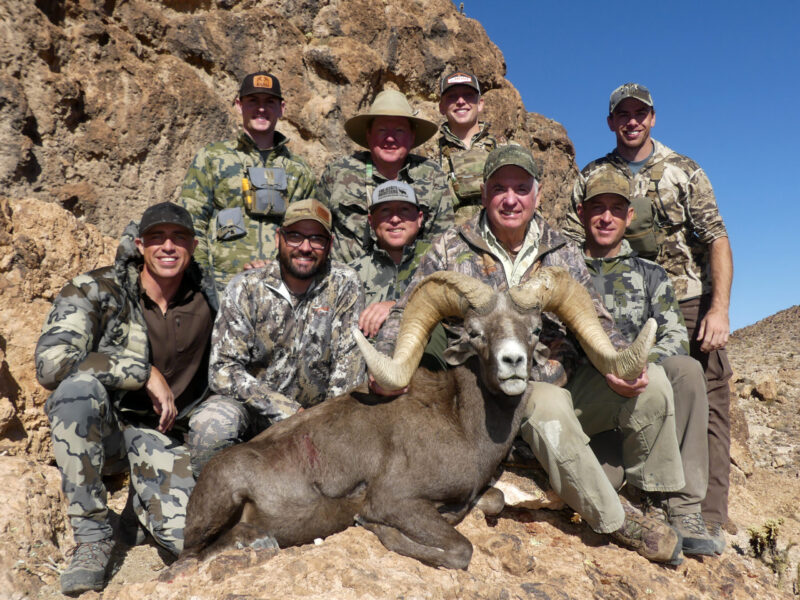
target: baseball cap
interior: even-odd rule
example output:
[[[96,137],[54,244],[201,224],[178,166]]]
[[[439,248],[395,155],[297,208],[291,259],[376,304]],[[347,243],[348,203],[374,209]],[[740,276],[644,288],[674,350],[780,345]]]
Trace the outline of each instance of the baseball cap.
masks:
[[[178,205],[171,202],[163,202],[151,206],[146,209],[142,215],[139,225],[139,236],[143,235],[146,231],[154,226],[162,224],[172,224],[180,226],[188,230],[194,235],[194,229],[191,217],[186,209]]]
[[[630,182],[623,174],[616,169],[612,168],[603,168],[589,176],[586,182],[585,194],[582,203],[586,202],[593,198],[602,194],[613,194],[621,196],[630,203]]]
[[[280,84],[278,79],[270,73],[263,71],[249,74],[245,76],[241,83],[238,97],[241,98],[247,95],[256,94],[268,94],[276,97],[282,99]]]
[[[284,216],[282,226],[286,227],[303,220],[312,220],[321,224],[330,235],[332,224],[332,217],[331,212],[324,204],[312,198],[289,203]]]
[[[635,83],[629,82],[617,87],[611,94],[609,102],[609,114],[611,114],[619,103],[626,98],[634,98],[641,101],[647,105],[653,108],[653,101],[649,90],[645,86]]]
[[[440,95],[444,94],[445,91],[457,85],[465,85],[474,89],[480,94],[481,91],[479,83],[476,77],[470,73],[462,71],[456,71],[443,76],[440,81]]]
[[[492,174],[502,167],[510,165],[520,167],[536,179],[539,180],[541,176],[541,172],[538,165],[530,152],[525,148],[516,144],[508,144],[496,148],[487,156],[483,171],[483,178],[484,182],[488,180]]]
[[[394,201],[406,202],[418,206],[415,194],[410,185],[404,182],[391,180],[383,183],[376,187],[372,194],[370,206],[370,209],[379,204]]]

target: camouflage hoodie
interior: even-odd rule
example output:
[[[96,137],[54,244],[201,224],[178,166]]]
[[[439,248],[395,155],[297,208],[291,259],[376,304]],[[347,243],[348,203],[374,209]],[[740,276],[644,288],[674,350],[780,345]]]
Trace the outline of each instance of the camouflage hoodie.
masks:
[[[711,292],[708,245],[716,239],[728,235],[720,214],[712,187],[704,171],[692,159],[679,154],[654,139],[654,152],[634,177],[626,160],[615,151],[586,165],[575,181],[571,205],[562,223],[564,234],[580,243],[584,240],[584,229],[577,216],[576,206],[584,200],[586,179],[596,170],[611,165],[632,181],[632,197],[648,197],[651,201],[656,221],[660,224],[658,229],[659,249],[655,261],[669,274],[679,302]]]
[[[398,334],[403,310],[413,290],[424,277],[436,271],[445,270],[460,272],[479,279],[498,291],[508,289],[507,279],[500,259],[492,253],[480,233],[480,221],[483,211],[465,224],[451,228],[433,241],[430,251],[424,256],[404,295],[395,306],[378,334],[376,346],[381,352],[391,355]],[[521,278],[522,283],[530,279],[538,268],[545,266],[558,266],[566,268],[574,278],[586,287],[592,297],[598,315],[605,330],[616,347],[628,346],[625,339],[615,328],[611,317],[594,290],[580,250],[544,221],[539,213],[534,216],[541,233],[536,259]],[[545,313],[538,343],[535,350],[536,362],[532,369],[531,379],[563,386],[569,376],[585,357],[576,340],[553,314]],[[448,337],[460,337],[463,329],[459,323],[448,323]]]
[[[687,329],[672,286],[664,269],[652,262],[637,256],[627,241],[623,240],[619,254],[615,257],[601,258],[584,257],[595,288],[599,292],[606,307],[613,316],[617,327],[630,343],[634,340],[648,318],[653,317],[658,325],[655,344],[649,356],[649,361],[658,363],[668,356],[689,354],[689,347]]]
[[[138,233],[138,223],[131,222],[125,229],[117,251],[114,265],[97,269],[73,278],[59,293],[45,321],[35,351],[36,375],[40,384],[49,390],[55,390],[64,379],[76,374],[88,374],[99,380],[109,392],[113,403],[117,407],[127,391],[141,389],[148,380],[150,373],[150,355],[146,325],[140,302],[139,274],[143,260],[134,243]],[[216,296],[208,278],[203,279],[203,272],[193,259],[185,274],[200,286],[212,310],[216,310]]]

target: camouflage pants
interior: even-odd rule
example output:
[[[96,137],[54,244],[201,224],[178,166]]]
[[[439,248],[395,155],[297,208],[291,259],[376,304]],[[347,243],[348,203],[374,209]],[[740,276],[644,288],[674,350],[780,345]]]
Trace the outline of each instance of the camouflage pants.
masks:
[[[684,487],[684,480],[676,433],[672,390],[663,369],[655,365],[649,365],[648,372],[650,383],[645,392],[634,398],[625,398],[614,393],[607,385],[603,376],[590,366],[581,367],[570,379],[568,389],[541,382],[535,383],[526,407],[520,433],[548,474],[554,491],[570,506],[580,514],[596,532],[609,533],[619,528],[624,521],[624,513],[617,494],[589,444],[589,436],[618,427],[623,433],[622,451],[625,474],[632,485],[647,491],[673,491]]]
[[[133,507],[140,521],[150,532],[158,543],[177,556],[182,549],[186,506],[195,482],[191,472],[188,449],[178,441],[153,429],[136,427],[121,423],[112,407],[107,390],[96,378],[84,373],[66,378],[46,401],[45,409],[50,422],[54,453],[62,478],[62,488],[68,502],[68,512],[76,542],[92,542],[111,538],[114,534],[108,518],[107,494],[102,475],[130,469],[132,487],[134,492]]]
[[[189,420],[189,430],[187,441],[191,457],[191,467],[196,479],[205,465],[214,455],[226,448],[248,440],[271,425],[270,420],[250,410],[238,400],[226,396],[214,395],[208,398],[194,410]]]

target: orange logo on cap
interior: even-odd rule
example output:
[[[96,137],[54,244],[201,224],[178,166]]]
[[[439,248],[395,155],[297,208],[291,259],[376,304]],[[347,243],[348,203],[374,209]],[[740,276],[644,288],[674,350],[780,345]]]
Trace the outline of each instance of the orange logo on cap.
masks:
[[[265,88],[272,89],[272,78],[268,76],[264,75],[256,75],[253,79],[253,83],[254,87]]]
[[[330,212],[323,205],[317,204],[314,208],[317,216],[323,219],[327,222],[329,222],[331,217]]]

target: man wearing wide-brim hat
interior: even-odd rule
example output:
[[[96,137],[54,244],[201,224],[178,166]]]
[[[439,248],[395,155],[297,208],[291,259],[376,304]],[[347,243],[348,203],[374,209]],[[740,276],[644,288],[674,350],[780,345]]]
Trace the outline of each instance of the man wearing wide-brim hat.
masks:
[[[420,237],[428,240],[453,225],[452,199],[444,173],[436,163],[421,156],[409,153],[411,149],[424,143],[437,132],[437,124],[417,116],[405,96],[397,90],[384,90],[378,94],[367,112],[348,119],[345,124],[345,132],[356,143],[366,149],[337,160],[325,169],[318,187],[318,198],[329,206],[333,214],[334,243],[333,257],[343,262],[349,263],[371,252],[375,244],[374,235],[367,221],[368,201],[374,189],[383,182],[390,180],[404,181],[412,187],[424,216]]]

